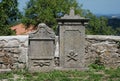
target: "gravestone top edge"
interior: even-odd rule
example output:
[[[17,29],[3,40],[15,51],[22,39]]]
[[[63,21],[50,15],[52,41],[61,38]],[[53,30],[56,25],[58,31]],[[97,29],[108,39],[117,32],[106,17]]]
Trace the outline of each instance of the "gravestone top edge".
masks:
[[[57,18],[57,21],[60,22],[88,22],[89,20],[89,18],[79,19],[63,19]]]
[[[44,40],[49,39],[55,39],[55,35],[54,31],[45,24],[44,23],[40,23],[37,27],[37,30],[33,32],[32,31],[29,35],[29,39],[37,39],[35,40],[40,39],[46,39]]]
[[[68,14],[66,14],[62,17],[61,18],[57,18],[57,22],[88,22],[89,20],[89,18],[85,18],[80,16],[81,15],[75,15],[74,8],[72,8],[74,7],[70,8],[70,12],[68,16]]]

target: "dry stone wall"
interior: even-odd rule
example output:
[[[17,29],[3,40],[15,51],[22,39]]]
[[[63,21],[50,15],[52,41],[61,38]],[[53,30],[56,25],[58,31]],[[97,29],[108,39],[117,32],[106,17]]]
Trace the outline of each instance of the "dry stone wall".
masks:
[[[98,60],[100,64],[104,64],[106,67],[110,67],[115,68],[119,66],[120,66],[120,36],[111,36],[95,35],[88,35],[86,36],[85,51],[85,65],[87,66],[92,63],[98,62]],[[28,36],[26,35],[24,36],[1,36],[0,39],[0,70],[4,69],[8,70],[7,69],[15,70],[13,69],[21,69],[25,68],[28,64]],[[57,41],[58,39],[56,41],[56,48],[57,48],[54,56],[58,58],[59,58],[59,45]],[[57,61],[58,66],[59,65],[59,61]],[[55,38],[60,38],[58,37],[57,37]],[[56,60],[55,58],[54,60]]]
[[[28,51],[28,37],[27,35],[25,36],[1,36],[0,39],[0,69],[11,69],[9,70],[17,69],[21,69],[25,68],[27,64],[28,58],[27,53],[28,53],[27,49]]]
[[[102,64],[109,68],[112,67],[110,68],[115,68],[119,66],[120,66],[120,36],[110,36],[94,35],[87,35],[86,40],[86,51],[85,56],[86,54],[85,58],[86,56],[86,65],[88,65],[92,63],[96,63],[94,62],[101,64]]]

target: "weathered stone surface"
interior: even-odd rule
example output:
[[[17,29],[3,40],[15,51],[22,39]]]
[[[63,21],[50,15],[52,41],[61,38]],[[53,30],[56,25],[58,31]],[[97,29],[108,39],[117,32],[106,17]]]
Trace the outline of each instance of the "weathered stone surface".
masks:
[[[33,72],[44,71],[50,71],[54,69],[53,67],[54,65],[54,60],[55,44],[55,34],[52,29],[51,29],[46,25],[42,23],[43,24],[39,24],[38,27],[38,29],[34,32],[30,34],[29,39],[29,63],[28,65],[29,71]]]
[[[11,48],[11,50],[8,50],[12,53],[19,54],[21,51],[19,48]]]
[[[7,42],[3,39],[4,40],[0,40],[0,47],[4,47],[6,43]]]
[[[28,47],[28,41],[26,41],[22,44],[24,47]]]
[[[18,61],[23,63],[27,63],[28,61],[28,54],[27,56],[28,52],[28,48],[20,47],[21,52],[20,53],[19,58],[18,56]],[[25,54],[26,54],[26,55],[25,56]]]
[[[9,41],[8,42],[5,46],[8,47],[17,47],[21,44],[20,43],[18,40],[14,39],[13,39]]]
[[[57,35],[56,38],[56,42],[55,53],[55,57],[59,57],[59,40],[57,39],[59,39]]]
[[[86,36],[85,47],[85,65],[88,66],[90,64],[95,62],[95,60],[99,58],[100,62],[109,68],[111,68],[109,67],[115,68],[119,66],[120,66],[120,46],[119,42],[120,40],[120,36],[113,36],[97,35],[88,35]],[[19,69],[23,69],[27,65],[28,61],[28,50],[27,52],[28,46],[28,36],[0,36],[0,72],[5,71],[3,72],[13,69],[11,70],[17,69],[15,70]],[[39,66],[40,67],[45,68],[43,67],[48,67],[49,63],[49,60],[51,63],[51,59],[44,61],[41,59],[42,60],[37,61],[39,60],[33,60],[37,66],[38,64]],[[59,40],[58,41],[56,40],[56,49],[57,47],[55,55],[53,53],[53,56],[57,57],[55,58],[56,62],[56,65],[60,66],[59,65],[59,58],[60,56],[59,51],[58,47],[59,49],[59,43],[57,43]],[[5,45],[8,44],[9,41],[13,41],[11,40],[18,40],[19,44],[19,46],[17,47],[9,47]],[[9,59],[5,60],[3,60],[3,57],[6,58],[5,55],[6,53],[11,59],[12,57],[13,62],[11,63],[13,64],[11,68],[10,65],[9,67],[10,61]],[[5,64],[8,64],[8,68],[7,68]],[[69,56],[69,55],[67,56],[68,58]],[[58,38],[60,37],[55,37]],[[71,55],[73,54],[69,54]],[[73,61],[72,59],[71,61]],[[42,46],[41,47],[42,49]],[[72,50],[71,51],[72,53]]]
[[[10,70],[18,69],[19,67],[17,67],[23,65],[26,66],[27,62],[26,60],[28,60],[27,52],[28,54],[27,50],[28,36],[0,36],[0,70],[1,70],[3,69],[7,71],[7,69],[12,69]],[[22,46],[22,44],[24,45],[26,43],[25,47],[23,47]],[[22,69],[24,68],[22,67],[20,67]],[[26,51],[26,52],[24,51],[25,49]],[[21,46],[22,48],[21,50]]]
[[[74,10],[75,9],[71,8],[70,13],[69,15],[66,15],[60,19],[58,19],[58,23],[60,27],[59,26],[60,43],[60,66],[64,69],[79,69],[84,68],[84,60],[85,56],[84,58],[85,52],[85,29],[84,25],[85,25],[87,21],[88,23],[88,19],[86,19],[74,14]]]
[[[88,65],[92,63],[95,63],[96,60],[99,60],[100,64],[106,65],[104,66],[111,68],[109,67],[115,68],[119,66],[120,66],[120,59],[119,54],[120,56],[118,49],[119,51],[119,44],[118,44],[120,40],[120,37],[118,36],[110,36],[94,35],[87,35],[86,40],[86,57],[85,55],[86,59],[86,65]]]

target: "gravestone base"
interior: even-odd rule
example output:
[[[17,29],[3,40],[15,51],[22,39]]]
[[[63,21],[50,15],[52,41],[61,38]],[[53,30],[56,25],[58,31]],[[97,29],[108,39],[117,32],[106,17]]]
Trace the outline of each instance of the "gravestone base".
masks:
[[[53,58],[49,59],[31,59],[30,62],[32,63],[29,63],[31,67],[29,67],[29,71],[32,72],[47,72],[55,70],[53,69],[54,63],[54,62]]]
[[[60,67],[56,67],[53,69],[63,71],[75,70],[82,71],[86,71],[90,69],[86,67],[74,68],[68,68]]]

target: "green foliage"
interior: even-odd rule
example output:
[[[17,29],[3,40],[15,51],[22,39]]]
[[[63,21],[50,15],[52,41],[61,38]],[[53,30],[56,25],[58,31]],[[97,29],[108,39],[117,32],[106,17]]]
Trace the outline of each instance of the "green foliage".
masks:
[[[93,81],[102,81],[102,79],[103,75],[101,74],[97,74],[91,73],[88,79],[88,80]]]
[[[19,21],[23,23],[28,27],[32,24],[33,25],[36,27],[39,23],[46,23],[47,25],[55,30],[57,29],[57,23],[56,18],[59,18],[66,14],[69,14],[70,7],[74,7],[75,11],[75,14],[78,14],[85,17],[90,18],[90,20],[89,24],[86,28],[86,34],[90,34],[107,35],[112,35],[119,34],[120,29],[118,28],[114,30],[111,26],[108,26],[108,20],[104,17],[97,17],[88,10],[85,10],[81,8],[83,6],[77,2],[77,0],[45,0],[32,0],[28,1],[27,5],[25,9],[25,15],[22,16],[18,9],[18,4],[17,0],[2,0],[0,3],[0,11],[1,9],[0,17],[0,21],[3,21],[1,22],[0,23],[0,35],[10,35],[14,33],[10,30],[10,26],[14,24]]]
[[[108,20],[108,24],[114,29],[116,30],[116,35],[120,35],[120,19],[118,18],[109,18]]]
[[[13,78],[13,73],[11,72],[5,72],[7,73],[0,74],[0,81],[2,79],[6,79]]]
[[[120,67],[119,67],[116,69],[105,70],[105,73],[110,75],[110,78],[115,78],[120,77]]]
[[[20,15],[20,13],[17,7],[18,5],[18,4],[17,0],[2,0],[0,3],[0,11],[1,9],[0,16],[0,22],[1,20],[0,25],[0,35],[9,35],[13,34],[9,27],[13,24],[13,22],[17,21],[19,19]]]
[[[120,27],[116,27],[115,31],[116,29],[116,35],[120,35]]]
[[[96,57],[95,62],[89,65],[90,70],[92,71],[96,71],[105,70],[105,65],[104,67],[103,62],[102,64],[99,57]]]
[[[38,23],[45,23],[49,26],[53,28],[55,28],[57,24],[56,19],[57,18],[58,18],[64,15],[64,14],[68,14],[70,9],[70,7],[74,7],[76,12],[76,14],[82,14],[81,4],[80,6],[77,2],[77,0],[51,0],[53,1],[49,0],[30,0],[28,3],[26,8],[25,9],[25,15],[22,20],[23,22],[24,23],[29,27],[30,24],[32,24],[36,26]]]
[[[23,23],[27,25],[28,28],[30,24],[32,24],[36,26],[39,23],[46,23],[47,25],[55,30],[56,30],[57,25],[56,18],[58,18],[66,14],[69,14],[70,7],[74,7],[75,9],[76,14],[78,14],[82,16],[84,16],[88,18],[90,18],[90,20],[89,24],[86,28],[86,33],[88,34],[92,34],[96,35],[94,34],[103,35],[114,35],[115,33],[115,31],[111,28],[113,27],[108,26],[108,21],[105,17],[101,17],[99,18],[92,14],[89,10],[85,10],[81,8],[83,6],[78,4],[77,0],[51,0],[53,1],[49,0],[30,0],[28,3],[26,8],[25,9],[25,15],[22,20]]]
[[[89,66],[90,70],[95,71],[104,70],[105,69],[104,65],[92,64],[90,65]]]
[[[4,73],[0,74],[0,80],[7,79],[9,81],[120,81],[120,69],[119,67],[116,69],[105,69],[93,71],[90,70],[84,71],[73,70],[69,71],[60,71],[56,70],[49,72],[39,72],[31,73],[25,70],[26,71],[22,70],[20,72],[20,70],[13,72]],[[94,65],[93,66],[97,67],[97,68],[93,68],[98,70],[98,66]]]
[[[115,33],[116,33],[114,29],[113,30],[111,26],[108,26],[108,22],[107,18],[100,16],[102,17],[97,17],[90,12],[89,11],[86,15],[87,18],[90,18],[89,24],[86,29],[86,33],[89,34],[97,35],[95,34],[100,35],[115,35]]]

